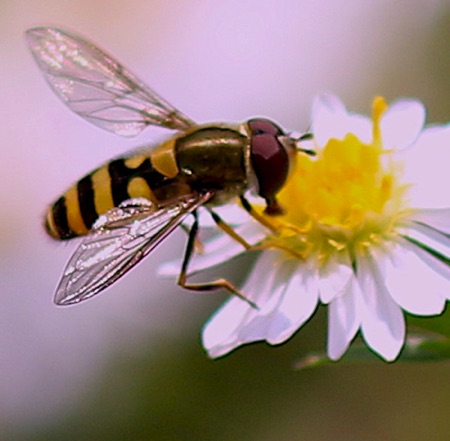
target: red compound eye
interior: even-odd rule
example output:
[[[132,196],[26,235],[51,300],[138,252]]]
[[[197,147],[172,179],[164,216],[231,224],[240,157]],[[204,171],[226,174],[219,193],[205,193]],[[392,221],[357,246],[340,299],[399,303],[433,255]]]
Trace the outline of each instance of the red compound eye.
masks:
[[[256,118],[248,121],[248,124],[253,135],[262,134],[266,133],[275,136],[283,135],[284,134],[280,127],[273,122],[267,119],[261,118]]]
[[[251,138],[251,162],[259,184],[259,195],[265,199],[268,205],[267,211],[273,215],[281,209],[276,205],[275,196],[285,183],[289,170],[289,157],[284,147],[278,137],[284,135],[281,129],[275,124],[268,120],[262,119],[255,119],[248,122],[252,133]]]

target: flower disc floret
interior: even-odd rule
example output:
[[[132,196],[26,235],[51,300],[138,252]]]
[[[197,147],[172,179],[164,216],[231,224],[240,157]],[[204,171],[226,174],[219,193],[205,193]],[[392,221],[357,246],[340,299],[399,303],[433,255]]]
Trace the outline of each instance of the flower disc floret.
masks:
[[[293,175],[285,189],[279,195],[280,203],[289,208],[284,216],[277,220],[278,229],[277,233],[267,238],[266,245],[280,248],[306,259],[313,253],[317,253],[323,261],[327,261],[329,256],[334,253],[347,251],[352,256],[370,246],[394,234],[394,225],[406,212],[406,202],[404,197],[406,186],[401,184],[399,179],[401,170],[392,157],[393,152],[383,148],[380,132],[380,119],[387,107],[384,99],[379,98],[374,101],[373,110],[373,140],[368,144],[352,133],[345,134],[342,139],[330,138],[324,147],[319,148],[315,157],[300,154]]]

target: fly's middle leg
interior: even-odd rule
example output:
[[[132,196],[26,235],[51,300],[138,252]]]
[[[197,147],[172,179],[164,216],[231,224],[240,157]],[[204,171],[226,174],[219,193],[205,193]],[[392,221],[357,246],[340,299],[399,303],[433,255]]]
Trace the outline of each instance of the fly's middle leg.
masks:
[[[182,287],[191,290],[204,292],[217,290],[222,288],[224,289],[248,303],[252,307],[258,309],[257,305],[245,296],[236,286],[226,279],[221,278],[210,282],[200,283],[191,283],[187,281],[188,275],[188,267],[193,254],[198,232],[198,216],[196,212],[194,212],[194,221],[190,230],[181,269],[178,280],[178,284]]]

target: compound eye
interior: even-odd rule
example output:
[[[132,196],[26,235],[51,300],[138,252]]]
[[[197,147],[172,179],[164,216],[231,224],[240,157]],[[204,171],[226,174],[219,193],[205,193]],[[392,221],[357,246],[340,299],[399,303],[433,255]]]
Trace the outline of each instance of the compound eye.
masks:
[[[273,122],[267,119],[261,118],[255,118],[248,121],[248,125],[253,135],[265,134],[269,134],[273,136],[279,136],[284,134],[281,128]]]
[[[259,184],[259,195],[267,200],[268,205],[275,203],[275,195],[281,189],[285,182],[288,175],[289,167],[289,158],[285,149],[275,135],[266,133],[252,135],[251,141],[251,162]]]

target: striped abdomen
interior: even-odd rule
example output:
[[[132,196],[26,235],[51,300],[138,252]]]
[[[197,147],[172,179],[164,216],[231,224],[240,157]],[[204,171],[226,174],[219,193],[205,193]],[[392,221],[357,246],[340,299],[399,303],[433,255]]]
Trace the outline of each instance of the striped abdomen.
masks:
[[[73,186],[49,208],[45,221],[45,226],[48,233],[56,239],[68,239],[82,235],[87,234],[98,217],[127,199],[139,197],[143,197],[157,204],[171,198],[184,194],[189,191],[186,185],[176,179],[178,171],[172,152],[172,142],[168,141],[156,150],[161,154],[138,155],[128,158],[116,159],[102,166],[86,176]]]
[[[215,194],[212,203],[222,203],[243,192],[247,185],[246,159],[249,145],[247,137],[234,128],[218,126],[200,126],[170,139],[149,153],[111,161],[84,177],[53,204],[46,215],[45,226],[51,236],[58,239],[68,239],[87,234],[98,217],[127,199],[141,197],[148,199],[158,205],[167,204],[171,201],[194,191],[198,192],[214,190]]]

